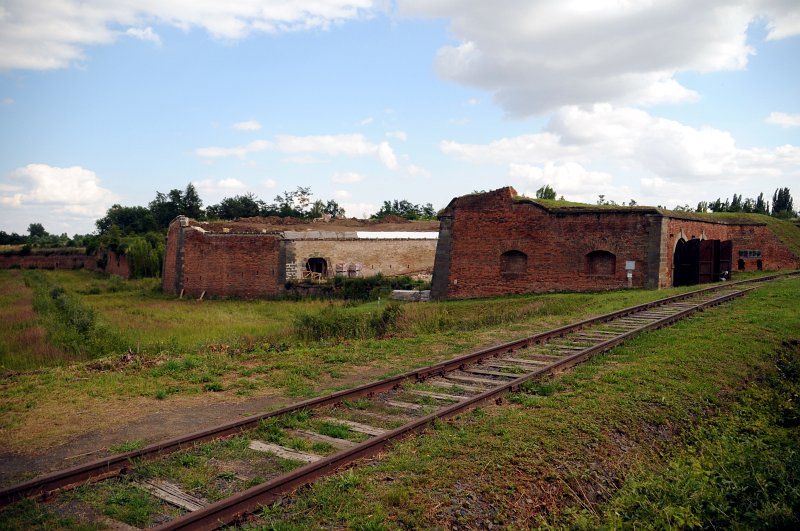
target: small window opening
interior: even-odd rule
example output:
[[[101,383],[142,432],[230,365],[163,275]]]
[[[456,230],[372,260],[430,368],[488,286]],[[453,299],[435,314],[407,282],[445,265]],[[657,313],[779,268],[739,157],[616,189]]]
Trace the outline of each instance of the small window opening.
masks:
[[[757,270],[761,271],[763,268],[763,263],[761,259],[760,259],[756,261],[757,269]]]
[[[596,250],[586,254],[587,273],[591,275],[608,276],[614,276],[616,269],[616,258],[614,254],[608,251]]]
[[[505,278],[513,279],[523,277],[527,272],[527,255],[521,251],[515,250],[509,250],[501,255],[500,265],[501,275]]]
[[[745,263],[744,259],[740,258],[737,263],[738,269],[740,271],[744,271],[745,269]]]

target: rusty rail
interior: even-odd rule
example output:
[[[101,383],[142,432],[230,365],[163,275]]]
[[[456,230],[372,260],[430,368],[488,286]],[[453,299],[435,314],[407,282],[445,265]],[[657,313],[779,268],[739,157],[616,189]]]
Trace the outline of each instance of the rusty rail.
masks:
[[[743,281],[726,283],[669,297],[627,308],[585,320],[521,339],[478,350],[438,364],[406,372],[390,378],[301,402],[267,413],[232,422],[153,444],[141,449],[108,457],[38,477],[20,484],[0,490],[0,508],[21,498],[35,496],[47,497],[57,491],[70,488],[88,481],[97,481],[125,472],[133,460],[148,460],[189,447],[197,443],[233,435],[256,427],[260,421],[304,409],[312,409],[393,389],[405,382],[415,382],[456,370],[464,366],[564,335],[594,324],[610,321],[631,314],[718,290],[739,286],[754,282],[763,282],[800,272],[760,277]],[[281,492],[309,482],[308,477],[319,477],[322,473],[311,471],[332,470],[349,460],[373,453],[390,439],[420,430],[434,418],[448,417],[474,404],[519,386],[524,381],[570,367],[598,351],[594,346],[589,353],[583,351],[542,369],[470,399],[466,406],[456,405],[370,440],[370,446],[359,446],[331,457],[334,461],[327,463],[328,459],[301,468],[287,474],[290,483],[269,486],[280,478],[244,492],[231,498],[237,498],[258,489],[260,497],[265,492]],[[608,349],[625,340],[629,333],[596,346]],[[221,509],[223,514],[239,514],[239,509]],[[227,501],[223,500],[205,508],[209,509]],[[727,295],[723,300],[729,300],[733,296]],[[268,503],[260,499],[259,504]],[[643,327],[638,333],[650,327]]]

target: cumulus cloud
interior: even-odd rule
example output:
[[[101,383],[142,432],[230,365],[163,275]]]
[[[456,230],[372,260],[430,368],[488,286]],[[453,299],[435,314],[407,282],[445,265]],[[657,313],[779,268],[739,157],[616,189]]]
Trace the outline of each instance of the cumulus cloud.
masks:
[[[149,27],[143,28],[130,28],[126,30],[125,34],[143,41],[151,42],[157,46],[161,46],[161,40],[158,34],[155,33],[152,28],[148,26]]]
[[[365,219],[374,214],[380,209],[374,203],[350,203],[346,202],[344,203],[340,203],[340,207],[344,209],[348,216]]]
[[[268,189],[273,189],[277,186],[277,182],[275,180],[271,179],[267,179],[263,181],[263,186]]]
[[[350,184],[360,182],[366,179],[366,177],[360,174],[352,172],[337,172],[332,176],[332,180],[334,183],[345,184]]]
[[[396,139],[402,141],[406,141],[407,139],[407,134],[403,131],[398,131],[400,130],[396,131],[387,132],[386,137]]]
[[[247,120],[249,121],[238,122],[233,124],[232,127],[237,130],[244,131],[253,131],[261,129],[262,125],[258,121],[254,120]]]
[[[435,67],[442,78],[489,91],[510,115],[523,116],[539,114],[567,105],[583,105],[606,102],[622,105],[640,105],[694,101],[698,95],[675,80],[675,73],[688,71],[705,72],[743,69],[754,51],[746,42],[748,25],[761,18],[768,22],[769,38],[776,39],[800,34],[800,4],[793,0],[709,0],[701,5],[692,0],[655,0],[647,2],[604,0],[581,2],[510,0],[500,3],[477,0],[399,0],[397,9],[402,16],[449,18],[452,33],[460,42],[438,50]]]
[[[0,70],[19,69],[48,69],[65,68],[83,60],[85,46],[111,43],[120,35],[128,35],[153,41],[158,37],[148,25],[157,24],[171,25],[185,31],[200,27],[216,39],[229,40],[242,39],[253,33],[275,33],[327,28],[335,24],[368,16],[383,5],[372,0],[295,0],[291,2],[280,0],[239,0],[235,2],[221,2],[214,0],[198,0],[188,3],[182,0],[167,0],[136,2],[125,0],[49,0],[45,2],[25,0],[5,0],[0,8]]]
[[[100,180],[93,171],[77,166],[63,168],[50,166],[45,164],[30,164],[16,170],[11,174],[10,179],[21,184],[4,185],[0,192],[0,204],[10,207],[23,207],[33,205],[49,205],[55,213],[63,213],[85,218],[95,218],[103,215],[109,206],[118,200],[118,196],[109,190],[100,186]]]
[[[376,144],[369,141],[363,134],[341,134],[339,135],[318,135],[304,136],[280,135],[276,137],[276,143],[277,149],[285,153],[315,153],[324,155],[335,156],[343,155],[348,156],[362,156],[371,155],[375,156],[388,168],[393,170],[398,168],[396,157],[390,145],[386,142]]]
[[[209,178],[204,180],[192,181],[192,183],[199,193],[204,199],[207,204],[212,204],[220,200],[225,197],[241,194],[246,192],[247,186],[240,180],[233,178],[215,179]]]
[[[702,187],[712,191],[718,183],[742,182],[746,179],[759,186],[766,184],[765,179],[792,180],[800,178],[800,147],[789,145],[772,148],[739,148],[729,132],[709,127],[697,128],[652,115],[639,109],[618,108],[605,104],[588,108],[566,107],[555,113],[544,131],[497,140],[484,144],[467,144],[446,140],[439,145],[443,153],[466,161],[504,165],[508,167],[510,177],[544,184],[561,183],[557,191],[580,190],[584,185],[593,189],[610,189],[620,175],[637,175],[645,194],[682,188],[684,192]]]
[[[426,169],[412,164],[407,167],[407,172],[410,176],[417,177],[431,177],[431,172]]]
[[[245,145],[225,148],[223,147],[212,147],[196,148],[195,154],[204,158],[216,158],[232,156],[243,158],[250,153],[262,151],[269,149],[273,147],[272,143],[266,140],[256,140]]]
[[[785,128],[792,127],[796,127],[800,126],[800,114],[790,114],[779,112],[773,112],[767,117],[766,122],[772,124],[781,126]]]

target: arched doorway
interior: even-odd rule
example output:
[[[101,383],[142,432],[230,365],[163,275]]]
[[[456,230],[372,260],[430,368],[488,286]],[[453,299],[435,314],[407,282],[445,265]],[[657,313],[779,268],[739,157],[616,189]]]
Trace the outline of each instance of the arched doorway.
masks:
[[[681,286],[699,284],[699,248],[700,240],[694,239],[687,241],[682,238],[678,240],[673,257],[673,286]]]

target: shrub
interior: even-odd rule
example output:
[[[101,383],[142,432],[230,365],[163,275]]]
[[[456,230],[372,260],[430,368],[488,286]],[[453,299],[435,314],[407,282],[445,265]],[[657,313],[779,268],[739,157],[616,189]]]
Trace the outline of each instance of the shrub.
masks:
[[[354,310],[335,306],[328,307],[316,314],[302,314],[295,319],[294,326],[295,335],[300,338],[306,340],[341,339],[362,339],[379,337],[385,335],[395,329],[398,318],[402,313],[402,306],[393,303],[388,305],[379,313],[358,313]]]

